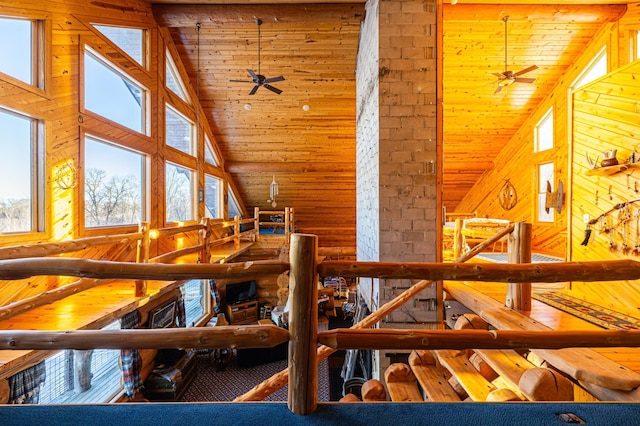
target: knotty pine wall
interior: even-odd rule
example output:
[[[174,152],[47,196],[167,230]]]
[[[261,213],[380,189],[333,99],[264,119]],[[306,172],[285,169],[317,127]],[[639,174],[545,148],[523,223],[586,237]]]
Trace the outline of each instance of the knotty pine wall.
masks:
[[[640,200],[640,162],[614,174],[598,174],[598,172],[612,172],[618,169],[591,169],[585,156],[589,155],[593,160],[604,151],[616,148],[618,160],[623,163],[635,152],[640,152],[640,61],[636,61],[577,91],[574,96],[573,156],[574,162],[573,203],[571,242],[573,259],[577,261],[600,259],[627,259],[640,260],[640,203],[632,203],[633,200]],[[572,293],[579,297],[636,315],[640,306],[640,286],[635,282],[572,283]],[[585,214],[592,220],[602,218],[592,228],[591,237],[587,245],[581,245],[586,227]],[[629,202],[629,209],[613,207]],[[593,295],[599,296],[597,302]]]
[[[150,5],[147,1],[116,0],[105,2],[88,2],[81,0],[32,0],[28,1],[0,1],[0,15],[10,17],[19,17],[43,20],[45,24],[45,89],[35,88],[7,76],[0,74],[0,105],[43,120],[45,129],[46,151],[45,169],[46,221],[44,232],[0,236],[0,246],[13,246],[39,242],[68,240],[94,235],[135,231],[137,227],[112,229],[86,230],[83,225],[83,176],[82,143],[85,134],[90,134],[146,154],[150,159],[150,228],[164,228],[164,161],[171,161],[197,170],[196,159],[164,146],[163,134],[165,101],[169,103],[197,124],[197,108],[184,102],[164,87],[165,57],[166,48],[170,51],[187,89],[190,98],[196,101],[197,95],[189,80],[168,32],[159,28],[154,19]],[[150,91],[149,136],[139,134],[83,109],[81,98],[83,50],[85,44],[119,66]],[[129,58],[118,48],[92,28],[91,23],[128,26],[146,29],[149,48],[148,64],[145,68]],[[0,281],[0,306],[24,299],[69,283],[70,279],[51,277],[44,277],[6,282]],[[134,261],[136,254],[135,246],[109,245],[74,253],[74,257]],[[152,244],[150,256],[197,243],[197,232],[164,238]],[[63,189],[56,180],[57,172],[64,166],[70,166],[74,171],[72,188]],[[199,187],[203,187],[203,172],[222,178],[228,178],[221,167],[213,167],[200,159]],[[200,135],[207,133],[215,145],[215,139],[207,122],[201,122]],[[202,216],[205,208],[202,204],[198,207]]]
[[[625,258],[640,260],[633,250],[636,240],[636,217],[627,224],[627,244],[632,247],[625,254],[622,249],[624,227],[617,226],[614,249],[610,249],[610,234],[598,231],[598,226],[593,227],[591,239],[587,246],[581,245],[585,235],[584,214],[593,220],[617,204],[640,197],[635,190],[635,181],[640,179],[640,168],[608,176],[587,176],[587,152],[593,159],[607,149],[618,149],[617,158],[623,163],[633,150],[640,151],[640,119],[639,114],[640,84],[638,77],[640,66],[637,62],[627,65],[632,54],[633,34],[640,30],[640,14],[637,5],[630,5],[626,14],[616,23],[606,24],[552,92],[530,117],[497,158],[494,170],[485,174],[460,204],[458,211],[478,211],[480,216],[497,217],[533,223],[533,251],[561,256],[569,260],[603,260]],[[565,208],[561,215],[556,214],[554,225],[539,224],[533,219],[536,175],[532,164],[549,160],[556,161],[556,179],[562,179],[565,184]],[[576,297],[623,312],[636,315],[640,305],[640,286],[636,283],[586,283],[572,282],[567,290]],[[590,61],[606,45],[609,69],[614,72],[570,95],[571,84]],[[543,155],[533,153],[533,128],[552,105],[554,110],[555,149]],[[518,202],[512,210],[506,211],[500,207],[497,194],[505,179],[509,179],[518,191]],[[612,221],[617,223],[618,217],[615,212]],[[633,207],[632,215],[639,210]]]
[[[533,224],[532,241],[534,252],[569,258],[567,238],[569,224],[566,207],[559,215],[556,210],[554,223],[542,223],[536,221],[537,181],[535,165],[552,161],[555,163],[555,175],[554,190],[561,179],[565,188],[565,205],[571,201],[571,173],[569,167],[570,126],[568,93],[573,83],[603,46],[609,45],[608,58],[618,58],[618,38],[625,37],[628,43],[628,35],[618,31],[618,23],[609,23],[604,26],[573,65],[557,83],[554,89],[535,110],[496,158],[494,168],[483,175],[461,202],[456,210],[460,212],[470,212],[477,211],[479,216],[508,219],[512,221],[525,221]],[[554,120],[554,149],[538,153],[534,153],[534,128],[550,109],[553,108]],[[517,204],[510,210],[504,210],[500,205],[498,195],[506,180],[510,181],[517,190]],[[610,69],[615,68],[618,59],[611,61]]]

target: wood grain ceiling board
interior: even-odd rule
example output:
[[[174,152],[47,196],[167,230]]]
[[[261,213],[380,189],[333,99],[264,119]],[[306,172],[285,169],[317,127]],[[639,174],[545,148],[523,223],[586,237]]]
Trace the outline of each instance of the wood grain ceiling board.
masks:
[[[492,168],[494,159],[540,102],[552,91],[554,86],[602,26],[619,18],[624,11],[624,6],[580,5],[473,5],[466,2],[444,7],[443,64],[444,91],[443,96],[444,131],[443,153],[444,157],[443,202],[449,212],[454,210],[463,196],[468,192],[484,173]],[[507,55],[508,69],[516,72],[532,65],[540,67],[525,75],[536,79],[533,84],[516,83],[495,94],[497,77],[492,73],[505,71],[504,29],[503,16],[510,16],[507,27],[508,43]]]
[[[178,5],[154,6],[154,14],[160,25],[168,28],[192,82],[198,81],[197,69],[198,57],[196,23],[200,23],[200,93],[205,115],[213,130],[214,136],[245,205],[251,210],[255,206],[269,210],[269,185],[274,176],[279,186],[278,205],[295,207],[300,231],[316,226],[339,229],[348,226],[350,238],[346,245],[355,245],[355,71],[360,25],[364,15],[364,3],[327,4],[252,5]],[[251,69],[258,73],[258,33],[257,18],[262,20],[261,33],[260,72],[267,77],[283,75],[286,80],[272,84],[283,91],[279,96],[262,87],[253,95],[249,95],[253,83],[236,83],[229,80],[251,80],[246,70]],[[321,236],[320,245],[334,245]]]
[[[201,100],[215,137],[246,206],[267,208],[268,186],[274,174],[280,186],[282,205],[293,206],[305,217],[330,227],[355,223],[355,68],[360,26],[364,11],[364,2],[327,2],[269,1],[267,5],[260,2],[222,1],[207,2],[171,0],[154,2],[154,14],[160,25],[168,27],[192,81],[197,81],[196,22],[200,22]],[[598,1],[585,5],[570,1],[557,1],[553,6],[541,1],[504,1],[499,4],[477,4],[473,1],[462,0],[455,5],[445,4],[443,8],[444,154],[443,202],[451,212],[482,175],[493,167],[496,156],[542,99],[547,95],[602,25],[618,18],[625,8]],[[284,91],[280,96],[260,88],[254,97],[248,95],[251,84],[228,82],[232,79],[249,79],[246,68],[257,69],[257,18],[262,19],[261,72],[267,76],[283,75],[287,79],[274,85]],[[496,78],[492,73],[504,71],[504,23],[502,17],[509,14],[508,64],[514,72],[534,64],[540,67],[528,75],[537,79],[534,84],[515,84],[494,95]],[[342,210],[328,215],[325,206]],[[309,111],[302,111],[302,105],[309,105]],[[251,104],[250,112],[243,107]]]

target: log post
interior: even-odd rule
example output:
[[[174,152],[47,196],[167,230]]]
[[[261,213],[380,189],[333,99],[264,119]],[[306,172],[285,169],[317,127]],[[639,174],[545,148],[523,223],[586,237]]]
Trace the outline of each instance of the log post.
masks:
[[[136,260],[137,263],[148,263],[149,258],[150,236],[149,222],[141,222],[139,225],[139,231],[142,235],[141,240],[138,240]],[[146,296],[147,284],[147,280],[135,280],[135,297],[142,297]]]
[[[200,254],[200,263],[210,263],[210,253],[211,231],[211,221],[207,218],[202,218],[201,224],[202,228],[200,230],[200,238],[202,246]]]
[[[290,336],[288,361],[290,373],[288,383],[288,407],[294,414],[305,415],[313,413],[317,406],[318,382],[318,369],[316,356],[318,315],[317,298],[317,251],[318,243],[317,236],[306,234],[292,234],[291,238],[290,259],[290,278],[291,304],[289,316],[289,332]]]
[[[255,207],[254,210],[254,225],[255,235],[256,241],[259,241],[260,237],[260,211],[259,207]]]
[[[459,218],[455,220],[454,234],[453,245],[453,258],[458,259],[462,255],[464,248],[464,240],[463,236],[462,231],[464,220]]]
[[[286,241],[289,242],[290,234],[291,234],[290,223],[290,211],[289,207],[285,207],[284,214],[285,235]]]
[[[234,249],[239,251],[240,247],[240,217],[235,215],[234,220]]]
[[[514,228],[508,239],[508,263],[512,264],[527,263],[531,263],[531,232],[532,228],[531,224],[522,222],[514,223]],[[510,308],[522,311],[531,311],[531,283],[509,283],[508,285],[505,305]]]

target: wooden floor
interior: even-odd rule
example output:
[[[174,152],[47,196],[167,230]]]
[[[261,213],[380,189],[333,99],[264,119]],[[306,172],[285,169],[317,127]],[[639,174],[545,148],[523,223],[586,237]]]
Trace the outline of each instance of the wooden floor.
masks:
[[[557,330],[603,330],[598,326],[536,300],[532,300],[531,312],[522,312],[526,315],[551,328]],[[640,348],[594,348],[593,350],[622,365],[630,369],[640,373]],[[485,283],[475,282],[468,284],[473,288],[503,303],[506,298],[506,285],[499,283]]]

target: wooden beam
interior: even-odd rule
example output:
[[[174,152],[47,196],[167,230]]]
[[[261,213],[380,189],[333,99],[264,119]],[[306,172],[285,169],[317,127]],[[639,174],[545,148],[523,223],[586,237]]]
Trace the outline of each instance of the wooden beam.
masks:
[[[86,259],[62,258],[38,258],[23,260],[6,260],[0,261],[0,279],[20,279],[35,276],[70,276],[95,278],[108,277],[116,279],[145,279],[163,281],[175,281],[189,279],[216,278],[240,278],[257,277],[267,275],[277,275],[289,269],[289,265],[278,261],[256,261],[241,263],[221,264],[139,264],[128,262],[97,261]]]
[[[275,326],[256,325],[254,326],[227,326],[159,329],[149,330],[142,329],[120,330],[83,330],[61,331],[9,330],[0,330],[0,349],[7,350],[49,350],[72,349],[84,350],[95,349],[148,349],[181,348],[206,349],[217,348],[271,348],[289,340],[289,334],[285,329]]]
[[[304,22],[308,24],[330,21],[335,21],[337,16],[345,20],[361,20],[364,16],[364,2],[359,3],[350,2],[330,5],[322,4],[267,4],[257,7],[252,4],[238,4],[198,5],[194,4],[184,5],[153,5],[153,12],[159,26],[195,28],[195,24],[199,21],[203,26],[212,25],[221,26],[227,24],[248,24],[255,26],[256,19],[260,18],[265,24],[287,24]]]
[[[633,330],[607,330],[535,331],[515,329],[503,330],[425,330],[391,329],[386,328],[369,330],[339,329],[318,333],[318,342],[338,350],[347,349],[395,350],[416,349],[429,349],[433,350],[446,349],[535,349],[557,349],[573,347],[640,347],[640,331]]]
[[[313,413],[317,407],[318,379],[318,363],[316,357],[318,317],[317,310],[317,259],[318,237],[314,235],[296,233],[291,235],[290,252],[290,277],[291,309],[289,313],[289,326],[290,334],[288,363],[290,371],[288,382],[288,407],[294,414],[305,415]]]
[[[310,173],[314,172],[327,173],[351,173],[355,174],[356,169],[355,164],[351,162],[347,163],[339,163],[333,162],[329,163],[289,162],[246,162],[230,161],[226,163],[226,168],[229,173],[237,174],[244,173]]]
[[[409,279],[449,280],[462,281],[511,282],[557,282],[580,281],[588,282],[603,281],[619,281],[640,279],[640,263],[633,260],[620,260],[585,262],[562,262],[527,264],[458,264],[395,262],[370,262],[326,261],[319,264],[318,271],[322,276],[367,277]]]
[[[626,4],[611,5],[616,1],[607,1],[607,4],[594,4],[598,2],[589,2],[592,4],[554,4],[545,3],[532,6],[531,1],[521,5],[513,5],[513,0],[509,2],[501,2],[501,4],[487,4],[483,1],[469,1],[465,0],[464,4],[458,4],[444,7],[443,11],[445,23],[450,20],[461,21],[491,21],[500,22],[505,15],[509,15],[511,21],[550,22],[558,23],[593,22],[612,22],[618,20],[626,10]],[[477,2],[486,4],[468,4]]]

